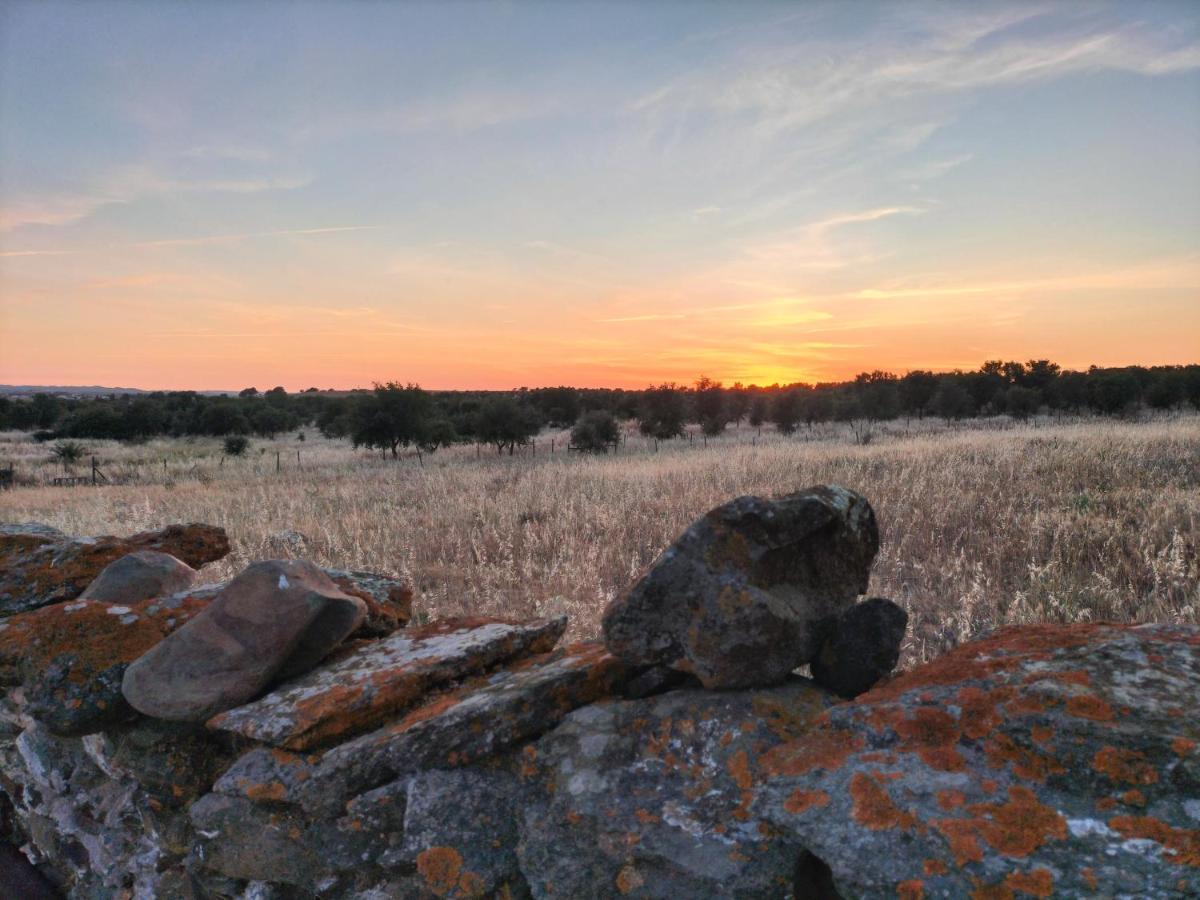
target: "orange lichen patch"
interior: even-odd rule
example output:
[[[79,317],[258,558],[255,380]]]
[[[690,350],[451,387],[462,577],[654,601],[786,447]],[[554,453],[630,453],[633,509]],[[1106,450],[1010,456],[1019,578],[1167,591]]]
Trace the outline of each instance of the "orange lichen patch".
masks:
[[[1175,864],[1193,867],[1200,867],[1200,830],[1175,828],[1155,818],[1146,816],[1117,816],[1110,820],[1109,825],[1127,839],[1132,838],[1148,839],[1157,842],[1165,848],[1164,859]]]
[[[983,858],[983,852],[977,838],[976,823],[968,819],[946,819],[937,820],[932,823],[946,838],[957,865],[961,867],[970,862],[980,862]]]
[[[1036,694],[1027,692],[1017,695],[1007,702],[1004,710],[1011,715],[1031,715],[1046,711],[1048,704],[1045,698]]]
[[[1053,875],[1048,869],[1041,868],[1026,872],[1012,872],[1005,879],[1004,884],[1015,893],[1022,893],[1041,898],[1047,898],[1052,896],[1054,883]]]
[[[749,817],[749,807],[753,801],[754,795],[751,789],[753,782],[748,756],[745,751],[740,750],[730,758],[727,764],[727,768],[736,785],[741,791],[741,797],[738,807],[732,811],[732,816],[740,821],[746,821]]]
[[[815,729],[802,737],[773,747],[759,759],[759,768],[770,777],[783,777],[801,775],[817,770],[833,771],[842,767],[850,756],[863,748],[865,741],[861,735],[825,727]]]
[[[1124,792],[1121,796],[1121,802],[1129,806],[1144,807],[1147,801],[1144,794],[1139,790],[1134,789]]]
[[[1030,731],[1032,739],[1037,743],[1044,745],[1048,743],[1052,740],[1054,733],[1053,728],[1046,726],[1033,726]]]
[[[1099,799],[1096,803],[1097,810],[1104,812],[1113,810],[1117,805],[1116,799],[1112,797],[1106,797]]]
[[[946,789],[938,791],[936,796],[938,805],[942,810],[949,811],[964,805],[966,800],[965,796],[962,791]]]
[[[966,762],[955,746],[961,733],[956,718],[943,710],[927,707],[919,707],[911,717],[898,721],[894,727],[901,740],[901,748],[909,752],[915,752],[924,763],[934,769],[945,771],[960,771],[966,768]]]
[[[1120,749],[1106,745],[1095,753],[1092,763],[1094,769],[1115,782],[1146,785],[1153,784],[1159,780],[1159,772],[1147,762],[1145,754],[1139,751]]]
[[[618,891],[623,895],[631,893],[644,885],[644,878],[631,863],[628,863],[621,868],[616,877],[615,881],[615,885]]]
[[[938,876],[947,874],[948,868],[946,864],[942,860],[933,858],[924,859],[923,868],[925,876]]]
[[[919,879],[912,879],[901,882],[897,884],[897,896],[898,900],[923,900],[925,894],[924,883]]]
[[[897,758],[895,753],[884,751],[877,751],[861,754],[858,758],[861,763],[880,763],[888,765],[896,764]]]
[[[1182,737],[1177,737],[1172,742],[1171,746],[1174,753],[1181,757],[1185,756],[1194,751],[1197,745],[1195,741]]]
[[[828,805],[830,801],[829,794],[821,790],[803,790],[797,787],[792,792],[782,806],[787,812],[798,815],[803,813],[810,809],[824,807]]]
[[[257,802],[272,801],[282,801],[286,795],[286,789],[284,785],[277,781],[263,783],[246,786],[243,791],[246,797]]]
[[[1067,712],[1078,717],[1096,721],[1110,721],[1115,717],[1112,708],[1106,701],[1094,695],[1078,695],[1068,699],[1066,705]]]
[[[1011,763],[1013,773],[1023,779],[1041,782],[1050,774],[1064,772],[1064,768],[1057,760],[1020,745],[1008,735],[1000,733],[984,744],[984,751],[989,767],[1000,768]]]
[[[886,789],[877,779],[858,771],[852,777],[848,789],[853,800],[853,817],[858,823],[871,830],[875,831],[895,828],[910,829],[916,825],[915,817],[910,813],[902,811],[895,805]]]
[[[1080,871],[1080,875],[1087,887],[1093,890],[1098,887],[1098,879],[1093,869],[1089,867],[1085,867]]]
[[[970,900],[1014,900],[1014,895],[1011,889],[1002,883],[993,885],[984,885],[976,879],[972,879],[974,888],[969,895]]]
[[[1053,808],[1041,803],[1029,789],[1019,786],[1009,787],[1009,801],[1001,804],[979,804],[971,807],[971,812],[980,818],[976,819],[980,836],[995,849],[1006,856],[1019,857],[1027,856],[1050,840],[1061,840],[1067,838],[1066,820]]]
[[[998,781],[988,778],[982,780],[980,783],[981,788],[985,793],[990,794],[995,793],[999,786]]]
[[[957,700],[961,710],[959,723],[964,734],[973,739],[979,739],[990,733],[1002,721],[995,692],[983,690],[977,687],[967,686],[958,691]]]
[[[643,808],[639,808],[635,810],[635,815],[639,822],[643,824],[654,824],[661,821],[661,817]]]
[[[416,861],[417,871],[424,879],[428,888],[438,897],[481,897],[484,892],[484,881],[475,873],[463,870],[463,861],[461,855],[452,847],[439,846],[429,848],[419,854]]]

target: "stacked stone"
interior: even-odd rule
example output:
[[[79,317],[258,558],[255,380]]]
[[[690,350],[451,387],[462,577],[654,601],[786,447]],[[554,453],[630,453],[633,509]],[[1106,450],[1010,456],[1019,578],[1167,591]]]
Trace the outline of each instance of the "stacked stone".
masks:
[[[0,526],[0,769],[0,828],[38,869],[20,874],[0,855],[0,894],[37,897],[31,876],[71,897],[312,898],[549,897],[835,897],[1184,895],[1200,893],[1200,629],[1195,626],[1037,626],[1009,629],[892,678],[908,618],[894,602],[864,596],[880,536],[864,497],[826,485],[775,500],[743,497],[715,509],[692,525],[603,616],[604,641],[558,647],[566,620],[457,619],[410,626],[412,589],[380,574],[323,569],[301,560],[256,562],[226,584],[199,585],[196,569],[229,550],[220,529],[184,525],[128,538],[72,539],[44,526]]]

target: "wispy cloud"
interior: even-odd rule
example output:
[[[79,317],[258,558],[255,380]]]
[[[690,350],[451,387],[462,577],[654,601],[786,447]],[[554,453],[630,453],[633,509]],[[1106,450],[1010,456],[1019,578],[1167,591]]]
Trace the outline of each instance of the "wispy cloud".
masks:
[[[344,226],[300,229],[284,229],[271,231],[215,235],[187,238],[154,240],[137,243],[131,246],[151,247],[199,245],[225,243],[234,243],[250,239],[303,235],[312,235],[351,232],[383,228],[383,225],[358,225],[354,226]]]

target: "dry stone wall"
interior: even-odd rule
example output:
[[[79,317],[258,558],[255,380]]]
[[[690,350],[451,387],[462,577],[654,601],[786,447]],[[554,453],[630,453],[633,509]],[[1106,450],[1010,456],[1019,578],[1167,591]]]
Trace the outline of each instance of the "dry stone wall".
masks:
[[[1049,625],[1004,629],[912,671],[892,675],[905,625],[904,610],[879,597],[859,602],[879,540],[875,518],[864,497],[827,485],[775,500],[742,497],[700,518],[605,615],[605,641],[559,646],[565,620],[457,619],[410,627],[412,591],[394,578],[288,561],[259,562],[228,584],[197,585],[196,570],[229,550],[221,529],[189,524],[127,538],[72,538],[41,525],[0,525],[0,823],[10,853],[0,856],[0,891],[7,895],[111,898],[754,897],[1182,897],[1200,894],[1200,627],[1179,625]]]

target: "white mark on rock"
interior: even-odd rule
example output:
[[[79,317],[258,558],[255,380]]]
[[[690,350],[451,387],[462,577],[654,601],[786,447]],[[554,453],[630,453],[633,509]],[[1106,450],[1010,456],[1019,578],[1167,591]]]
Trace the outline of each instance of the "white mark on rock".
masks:
[[[1116,836],[1106,823],[1100,820],[1089,818],[1068,819],[1067,823],[1070,833],[1077,838],[1093,835],[1107,837]]]
[[[118,606],[114,605],[107,608],[106,610],[106,614],[113,615],[119,615],[123,616],[132,612],[132,608],[125,606]]]
[[[71,612],[86,608],[90,604],[85,600],[68,604],[63,607],[63,610],[67,612]]]
[[[284,574],[280,574],[278,584],[278,588],[281,590],[287,590],[290,586],[289,582]]]
[[[1193,819],[1200,821],[1200,800],[1193,799],[1184,801],[1183,806],[1185,813]]]

